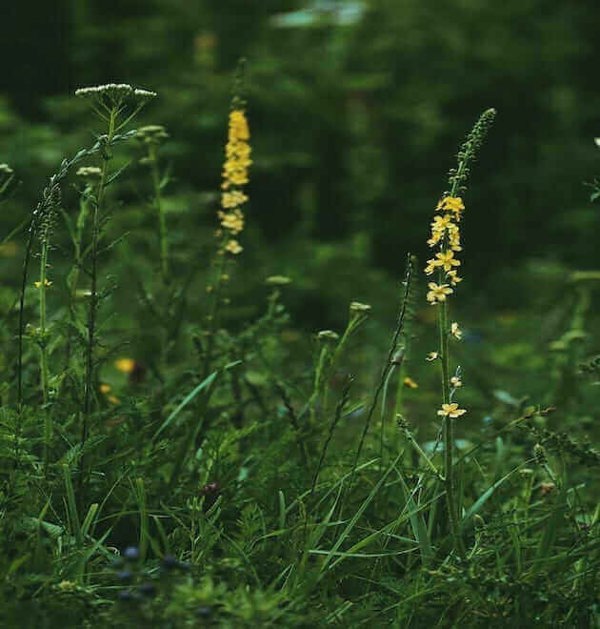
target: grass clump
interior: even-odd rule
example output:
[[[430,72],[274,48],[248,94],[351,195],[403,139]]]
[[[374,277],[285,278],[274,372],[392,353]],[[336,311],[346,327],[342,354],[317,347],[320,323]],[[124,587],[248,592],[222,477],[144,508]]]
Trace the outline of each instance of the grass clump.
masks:
[[[598,360],[585,357],[586,322],[583,312],[591,284],[579,281],[574,313],[560,343],[554,390],[536,403],[497,389],[492,397],[477,387],[476,369],[468,363],[468,333],[448,313],[462,266],[461,224],[467,175],[496,112],[484,112],[460,150],[445,193],[436,208],[429,245],[438,250],[425,269],[431,280],[425,297],[437,313],[438,348],[422,361],[421,337],[430,342],[420,316],[421,290],[415,257],[409,254],[398,303],[396,324],[379,369],[372,370],[363,356],[378,314],[370,304],[351,301],[345,329],[300,336],[284,303],[295,283],[286,275],[270,275],[252,317],[236,316],[247,252],[239,242],[250,200],[251,139],[246,103],[237,93],[231,106],[214,254],[200,260],[196,236],[187,249],[169,211],[168,132],[158,123],[132,128],[141,110],[156,94],[121,84],[77,90],[104,126],[93,145],[59,164],[27,226],[22,278],[6,314],[2,353],[14,357],[14,372],[4,371],[0,417],[0,609],[3,625],[59,626],[347,626],[591,626],[597,619],[598,517],[593,477],[600,455],[575,427],[591,397],[573,393],[593,386]],[[127,270],[127,241],[136,238],[119,230],[134,189],[142,191],[136,203],[151,211],[147,266]],[[0,199],[14,186],[12,169],[0,166]],[[441,399],[427,391],[430,367],[439,366]],[[29,278],[34,257],[40,271],[34,283]],[[127,299],[119,298],[121,276],[126,278]],[[455,400],[463,390],[469,413]],[[453,347],[464,365],[450,361]],[[114,311],[120,299],[127,311]]]

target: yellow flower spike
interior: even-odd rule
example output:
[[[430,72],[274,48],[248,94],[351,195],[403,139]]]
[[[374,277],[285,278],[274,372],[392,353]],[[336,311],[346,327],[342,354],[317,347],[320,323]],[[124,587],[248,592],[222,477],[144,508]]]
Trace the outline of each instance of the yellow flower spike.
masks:
[[[457,418],[468,412],[464,409],[460,409],[458,403],[450,403],[448,404],[442,404],[442,408],[436,412],[440,416],[452,418]]]
[[[238,107],[229,113],[228,138],[225,150],[225,160],[222,173],[223,180],[221,185],[223,192],[221,196],[221,209],[218,213],[221,228],[217,234],[217,238],[223,238],[220,251],[236,255],[242,252],[243,248],[237,240],[230,236],[236,236],[244,230],[245,222],[242,206],[248,201],[248,197],[241,188],[249,182],[249,168],[252,163],[251,157],[251,148],[249,143],[250,132],[248,123],[244,109]]]
[[[459,326],[460,325],[456,322],[452,322],[450,332],[453,337],[458,340],[462,340],[463,333]]]
[[[439,357],[439,353],[435,351],[432,351],[431,353],[430,351],[425,360],[426,360],[430,362],[438,359]]]
[[[135,368],[135,360],[130,358],[122,358],[117,360],[116,360],[114,364],[117,370],[127,374],[131,373]]]
[[[45,287],[49,287],[54,283],[51,281],[46,278],[44,281],[44,285]],[[34,284],[35,288],[37,289],[41,288],[42,284],[43,283],[39,281],[35,281]]]
[[[223,179],[222,188],[226,191],[233,187],[246,185],[249,181],[248,170],[252,162],[250,158],[251,152],[251,148],[248,142],[250,138],[249,126],[244,111],[240,109],[231,111],[229,118],[229,124],[228,141],[226,147],[226,160],[223,169]],[[232,197],[227,197],[223,199],[223,203],[235,203],[234,207],[239,204],[240,197],[235,195]]]
[[[447,284],[443,284],[439,285],[434,282],[430,282],[428,285],[429,290],[427,294],[427,301],[432,305],[436,305],[437,303],[445,301],[448,295],[454,292]]]
[[[459,377],[455,376],[453,376],[450,380],[450,384],[452,387],[456,389],[462,387],[462,381]]]

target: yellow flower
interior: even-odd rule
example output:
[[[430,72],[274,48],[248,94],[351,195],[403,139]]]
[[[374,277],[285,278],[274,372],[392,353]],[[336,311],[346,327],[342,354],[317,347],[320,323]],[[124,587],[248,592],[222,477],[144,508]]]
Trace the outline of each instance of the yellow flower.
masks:
[[[413,379],[409,377],[405,377],[403,380],[403,384],[406,388],[415,389],[419,386]]]
[[[461,211],[465,210],[465,207],[461,197],[453,197],[449,196],[440,200],[436,208],[437,211],[449,211],[453,212],[459,217]]]
[[[428,263],[424,270],[425,274],[428,275],[432,275],[434,272],[437,265],[437,264],[434,263],[437,262],[433,259],[431,259],[427,261]]]
[[[431,237],[427,242],[430,247],[434,246],[442,240],[446,231],[452,227],[457,228],[451,222],[452,217],[446,213],[444,216],[435,216],[431,226],[432,233]]]
[[[453,266],[460,266],[460,261],[454,258],[454,251],[446,251],[444,252],[438,252],[435,259],[432,264],[436,267],[441,267],[447,272],[451,270]]]
[[[130,358],[122,358],[115,361],[114,365],[115,365],[116,369],[124,373],[128,374],[134,371],[135,367],[135,360]]]
[[[450,331],[452,336],[458,340],[461,340],[463,335],[462,331],[459,326],[460,325],[456,322],[452,322]]]
[[[432,231],[440,231],[442,232],[448,228],[451,223],[452,219],[451,215],[447,214],[441,216],[434,216],[433,222],[431,223]]]
[[[462,281],[462,278],[458,277],[457,272],[456,270],[452,270],[447,273],[447,278],[452,286],[455,286]]]
[[[45,287],[49,287],[54,283],[46,278],[44,281],[44,285]],[[34,284],[35,288],[39,289],[42,285],[42,282],[38,281],[35,281]]]
[[[230,253],[234,255],[240,254],[243,249],[243,248],[236,239],[232,239],[227,242],[227,243],[225,247],[225,250]]]
[[[427,294],[427,301],[434,305],[440,302],[446,301],[447,295],[451,294],[455,291],[446,284],[439,285],[434,282],[429,282],[428,285],[429,290]]]
[[[448,243],[451,249],[456,252],[463,250],[460,244],[460,231],[458,225],[450,223],[448,227]]]
[[[221,205],[223,209],[232,209],[244,204],[248,200],[248,196],[242,192],[238,190],[227,192],[223,192],[222,197]]]
[[[110,385],[105,383],[101,383],[99,387],[100,392],[105,395],[111,392],[111,387]]]
[[[243,230],[244,224],[244,218],[243,213],[238,209],[233,210],[235,211],[224,213],[226,212],[219,212],[219,217],[221,221],[221,226],[225,229],[229,230],[234,236],[239,233]]]
[[[450,384],[454,389],[462,387],[462,382],[460,378],[456,376],[453,376],[450,380]]]
[[[427,361],[433,361],[439,358],[439,353],[434,351],[433,351],[429,353],[426,358]]]
[[[436,412],[437,414],[444,417],[457,418],[468,412],[464,409],[460,409],[458,403],[451,403],[449,404],[442,404],[442,408]]]

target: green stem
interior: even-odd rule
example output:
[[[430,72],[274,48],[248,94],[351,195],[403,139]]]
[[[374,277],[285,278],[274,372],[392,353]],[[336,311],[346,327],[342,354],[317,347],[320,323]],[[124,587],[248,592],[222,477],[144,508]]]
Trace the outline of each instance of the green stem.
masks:
[[[154,144],[150,144],[148,157],[150,161],[152,180],[154,191],[154,201],[159,221],[160,257],[162,278],[165,284],[167,283],[169,271],[169,258],[166,220],[162,201],[161,188],[161,182],[158,164],[157,148]]]
[[[47,278],[46,273],[48,261],[48,244],[45,238],[42,241],[40,260],[39,289],[39,328],[40,366],[40,382],[42,394],[44,421],[44,451],[43,455],[44,469],[47,470],[49,459],[50,443],[52,436],[52,425],[48,407],[49,395],[49,374],[48,361],[47,338],[46,285]]]
[[[455,486],[454,464],[453,460],[454,440],[452,419],[447,415],[444,419],[443,429],[444,451],[444,480],[446,495],[447,507],[451,530],[455,548],[461,558],[465,556],[465,549],[460,530],[458,512],[458,505],[456,501]],[[439,325],[442,391],[443,404],[449,404],[450,400],[449,377],[450,379],[448,341],[447,304],[443,302],[438,305],[439,311],[438,321]]]
[[[310,414],[309,425],[314,428],[316,424],[317,407],[323,387],[324,378],[326,371],[326,363],[330,350],[326,340],[319,354],[313,387],[313,391],[310,400]],[[321,412],[323,413],[325,409],[321,407]]]
[[[226,269],[227,260],[226,258],[227,254],[221,247],[217,253],[218,261],[216,279],[212,293],[212,300],[209,313],[207,317],[208,328],[206,332],[207,338],[207,344],[204,359],[203,377],[206,378],[210,373],[215,336],[217,329],[217,318],[223,284],[223,275]]]
[[[94,368],[95,357],[94,352],[96,341],[97,310],[98,305],[97,268],[98,247],[100,234],[100,210],[103,203],[108,173],[108,165],[111,158],[110,151],[110,145],[115,134],[117,110],[113,109],[110,115],[108,133],[106,139],[105,149],[102,153],[102,166],[96,201],[93,205],[92,229],[91,264],[90,274],[91,282],[90,297],[87,328],[88,332],[86,355],[85,382],[81,444],[82,453],[81,463],[80,486],[84,484],[85,468],[85,457],[83,451],[89,436],[89,428],[93,399],[93,389],[95,385]]]

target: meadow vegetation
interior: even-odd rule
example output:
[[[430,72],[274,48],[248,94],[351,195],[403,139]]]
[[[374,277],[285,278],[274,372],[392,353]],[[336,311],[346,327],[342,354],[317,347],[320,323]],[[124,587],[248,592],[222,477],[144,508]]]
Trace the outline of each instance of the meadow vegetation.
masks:
[[[167,152],[174,139],[163,125],[139,122],[142,110],[150,117],[156,93],[122,83],[77,89],[80,117],[94,133],[91,141],[62,160],[47,182],[33,212],[4,238],[1,247],[19,280],[1,290],[0,451],[0,615],[4,626],[223,627],[395,626],[400,627],[594,626],[598,621],[599,508],[597,503],[599,452],[588,439],[597,433],[600,367],[591,309],[600,271],[572,272],[546,320],[492,312],[488,327],[472,324],[476,315],[460,306],[461,288],[468,283],[468,250],[461,229],[481,207],[470,207],[468,187],[477,187],[476,157],[487,160],[485,138],[494,132],[495,109],[484,110],[460,145],[454,166],[420,213],[423,237],[433,252],[427,262],[405,251],[402,277],[383,281],[380,302],[368,303],[362,293],[335,305],[345,320],[341,329],[302,329],[286,304],[294,302],[295,278],[245,243],[253,161],[252,103],[246,100],[243,66],[235,79],[230,111],[221,115],[225,151],[219,192],[204,230],[175,227],[184,213]],[[18,173],[5,163],[0,166],[0,194],[5,212],[20,194]],[[503,386],[524,378],[532,388],[518,398]],[[368,271],[354,283],[357,291],[379,281],[378,273]],[[540,320],[553,335],[549,343],[538,343]],[[480,334],[487,334],[489,347],[481,349]]]

